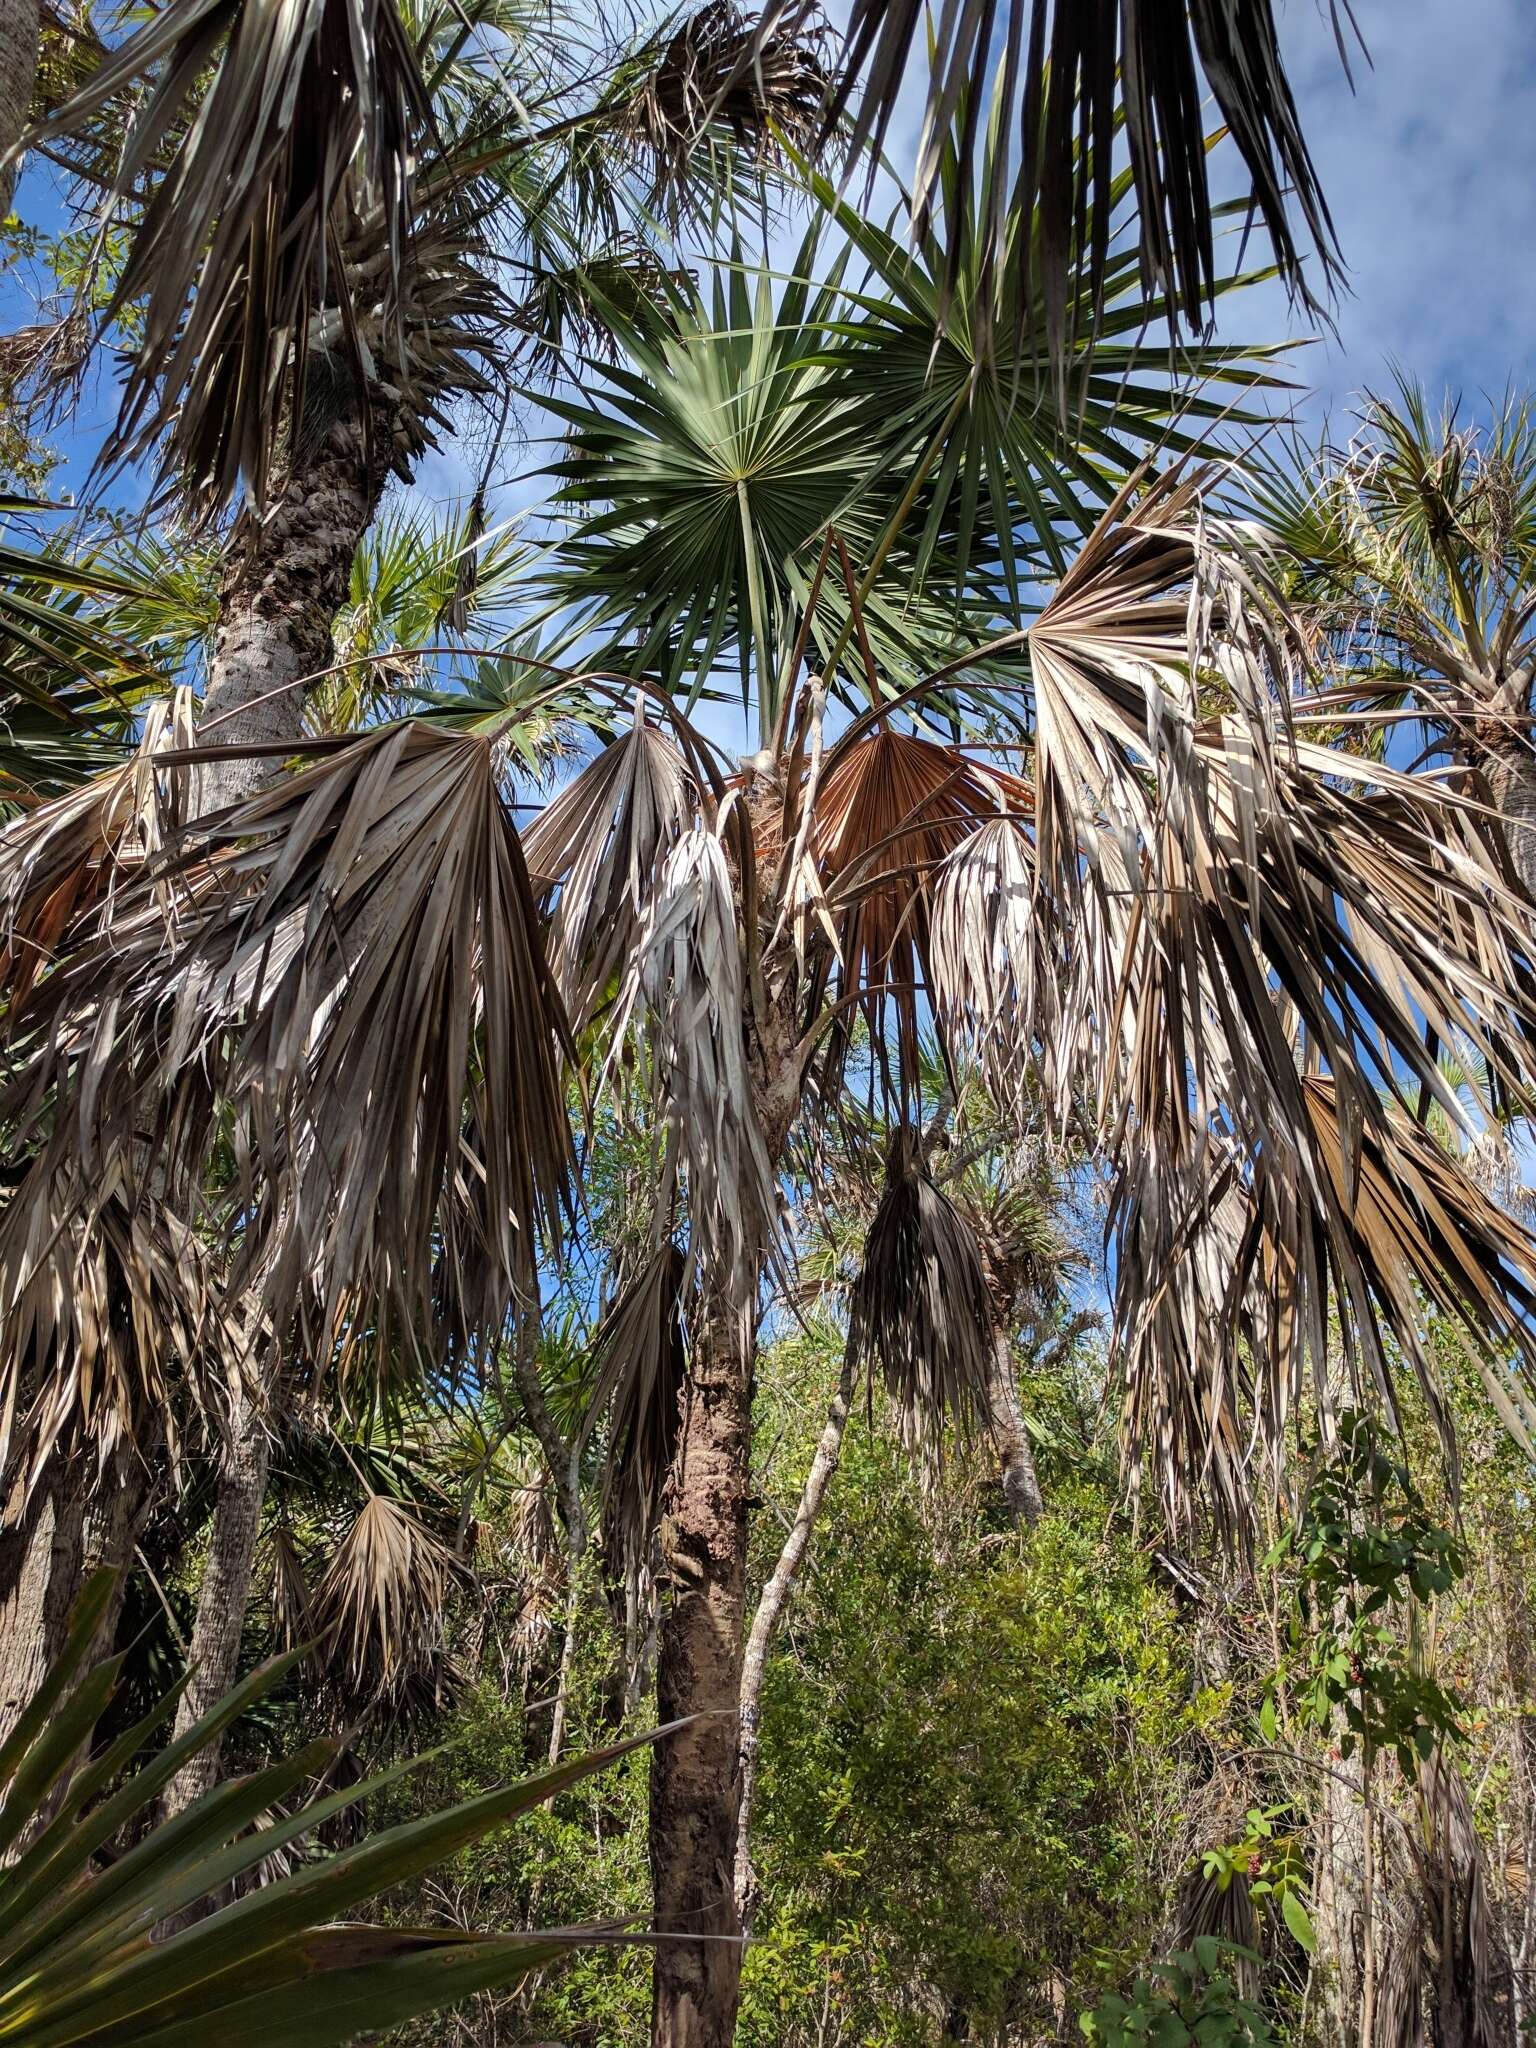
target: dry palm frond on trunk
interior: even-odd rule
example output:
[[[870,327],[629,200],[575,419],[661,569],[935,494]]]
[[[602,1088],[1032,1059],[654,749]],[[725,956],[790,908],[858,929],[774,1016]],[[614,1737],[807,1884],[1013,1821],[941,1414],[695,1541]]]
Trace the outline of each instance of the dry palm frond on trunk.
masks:
[[[696,816],[695,792],[685,762],[675,746],[646,720],[641,708],[628,734],[606,747],[539,816],[523,835],[524,852],[535,887],[559,888],[549,927],[548,949],[555,978],[573,1025],[579,1030],[589,1024],[631,955],[664,861]]]
[[[622,978],[615,1016],[615,1052],[628,1034],[643,1031],[651,1047],[653,1085],[666,1130],[657,1213],[670,1209],[667,1191],[686,1175],[691,1258],[698,1273],[714,1280],[747,1272],[776,1229],[777,1196],[754,1106],[743,1029],[745,1013],[742,952],[732,880],[724,846],[717,833],[701,823],[677,839],[666,857]]]
[[[258,1285],[275,1329],[302,1310],[306,1355],[324,1359],[336,1342],[438,1371],[499,1331],[529,1285],[540,1238],[558,1233],[570,1148],[560,1057],[569,1043],[516,833],[500,795],[490,741],[405,725],[368,732],[229,811],[199,821],[185,847],[118,894],[107,946],[90,920],[76,933],[69,957],[35,992],[40,1028],[16,1090],[30,1117],[43,1118],[55,1084],[72,1104],[86,1158],[124,1156],[143,1141],[172,1186],[197,1187],[211,1138],[205,1106],[209,1083],[232,1108],[241,1242],[233,1282]]]
[[[583,1432],[604,1428],[602,1511],[605,1546],[612,1560],[631,1580],[640,1570],[660,1520],[664,1492],[677,1440],[688,1357],[681,1313],[687,1259],[675,1245],[663,1245],[634,1280],[622,1287],[601,1321],[594,1345],[595,1379]]]
[[[969,1224],[933,1180],[921,1155],[921,1134],[903,1125],[893,1138],[887,1160],[885,1188],[866,1236],[860,1270],[852,1292],[848,1344],[855,1371],[867,1361],[877,1365],[900,1416],[904,1436],[910,1443],[936,1431],[946,1417],[966,1427],[983,1428],[991,1423],[990,1386],[994,1358],[991,1307],[979,1249]]]
[[[159,757],[169,750],[189,747],[193,737],[191,691],[183,690],[146,708],[139,745],[130,761],[38,807],[8,827],[0,839],[0,996],[8,1002],[11,1021],[73,927],[97,908],[153,854],[180,823],[186,778],[166,771]]]
[[[1024,1110],[1026,1091],[1039,1060],[1032,1040],[1038,1021],[1050,1013],[1047,995],[1058,963],[1043,950],[1037,909],[1034,848],[1017,821],[999,816],[972,833],[945,859],[934,882],[930,937],[931,987],[935,1004],[954,1040],[969,1050],[995,1101],[1016,1118]]]
[[[56,1144],[31,1161],[0,1217],[0,1471],[21,1482],[11,1506],[25,1499],[54,1452],[108,1474],[120,1449],[140,1450],[176,1469],[188,1441],[205,1445],[224,1430],[229,1389],[245,1366],[243,1346],[226,1309],[215,1263],[192,1230],[160,1204],[147,1203],[116,1173],[88,1186],[67,1149]]]

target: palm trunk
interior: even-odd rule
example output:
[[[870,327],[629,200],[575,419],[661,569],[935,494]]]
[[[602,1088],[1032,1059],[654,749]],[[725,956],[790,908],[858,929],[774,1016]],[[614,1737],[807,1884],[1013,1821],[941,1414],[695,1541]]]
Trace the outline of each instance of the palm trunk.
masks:
[[[4,159],[25,131],[36,83],[41,35],[41,11],[37,0],[0,0],[0,159]],[[0,166],[0,219],[10,211],[19,165]]]
[[[220,593],[220,615],[203,723],[210,742],[226,746],[279,744],[297,739],[302,731],[306,682],[327,669],[333,659],[332,622],[346,597],[355,550],[372,522],[387,475],[393,420],[388,407],[376,405],[369,435],[360,405],[353,405],[333,422],[309,461],[301,465],[264,521],[243,526],[231,547]],[[208,806],[233,801],[274,772],[269,759],[218,763],[208,774],[203,793]]]
[[[382,411],[374,420],[371,446],[358,406],[334,421],[310,461],[297,471],[266,520],[236,540],[226,567],[213,665],[202,724],[211,742],[230,747],[292,743],[302,734],[306,682],[329,665],[334,617],[346,596],[355,551],[373,518],[385,478],[390,421]],[[252,1384],[234,1390],[229,1451],[221,1470],[208,1561],[200,1591],[190,1653],[192,1677],[178,1707],[176,1733],[184,1733],[229,1687],[236,1673],[270,1459],[268,1418],[277,1382],[280,1351],[273,1345],[252,1368]],[[271,758],[260,755],[217,763],[205,771],[199,797],[206,810],[237,801],[273,774]],[[167,1792],[167,1811],[178,1812],[216,1781],[219,1754],[215,1746],[195,1758]]]
[[[740,1799],[735,1870],[735,1901],[744,1941],[750,1939],[757,1902],[757,1888],[751,1853],[751,1830],[760,1743],[760,1713],[768,1649],[789,1602],[811,1540],[814,1525],[827,1488],[838,1467],[851,1399],[852,1383],[851,1360],[846,1359],[802,1493],[800,1504],[776,1566],[764,1589],[751,1628],[744,1657],[739,1726]]]
[[[124,1571],[151,1505],[158,1436],[135,1450],[122,1446],[103,1473],[82,1482],[79,1457],[68,1461],[56,1452],[26,1509],[0,1537],[0,1741],[6,1737],[63,1647],[74,1600],[88,1577],[101,1568]],[[102,1618],[91,1657],[108,1655],[115,1638],[124,1588],[121,1576]]]
[[[1518,878],[1529,895],[1536,899],[1536,757],[1530,737],[1524,735],[1500,741],[1490,759],[1488,773],[1494,801],[1506,826],[1511,857]]]
[[[7,1736],[63,1646],[71,1602],[83,1577],[83,1494],[62,1459],[55,1453],[27,1508],[0,1539],[0,1740]]]
[[[992,1368],[988,1389],[992,1438],[1000,1461],[1002,1490],[1012,1521],[1035,1527],[1045,1509],[1020,1403],[1017,1376],[1006,1329],[1000,1323],[994,1331]]]
[[[189,1653],[189,1679],[178,1704],[174,1732],[178,1738],[187,1733],[231,1688],[236,1672],[270,1463],[270,1441],[265,1414],[258,1402],[242,1396],[232,1417],[230,1446],[220,1480]],[[201,1748],[167,1788],[164,1808],[169,1816],[183,1811],[214,1784],[218,1776],[219,1744]]]
[[[699,1315],[662,1539],[663,1563],[675,1589],[660,1627],[657,1673],[659,1721],[703,1716],[658,1745],[652,1764],[649,1835],[657,1929],[665,1935],[700,1935],[707,1940],[663,1940],[656,1952],[653,1981],[653,2048],[727,2048],[733,2037],[740,1969],[739,1928],[733,1889],[739,1796],[736,1714],[741,1692],[750,1468],[753,1309],[716,1295]]]
[[[753,1394],[759,1291],[766,1262],[761,1254],[729,1276],[710,1274],[701,1287],[660,1541],[662,1567],[673,1588],[657,1634],[657,1698],[660,1723],[698,1715],[692,1725],[659,1743],[652,1757],[649,1840],[656,1928],[663,1933],[709,1937],[659,1943],[653,1969],[652,2048],[732,2048],[740,1986],[741,1934],[734,1894],[741,1774],[737,1722],[742,1690]],[[763,959],[760,986],[774,985],[766,1013],[755,1016],[753,1107],[767,1160],[778,1167],[799,1100],[797,991],[792,968]]]

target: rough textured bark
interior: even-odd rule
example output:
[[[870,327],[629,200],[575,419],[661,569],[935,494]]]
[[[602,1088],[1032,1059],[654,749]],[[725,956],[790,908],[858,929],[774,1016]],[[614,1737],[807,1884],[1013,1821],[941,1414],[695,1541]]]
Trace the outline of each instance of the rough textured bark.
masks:
[[[727,2048],[733,2037],[740,1964],[734,1885],[739,1786],[735,1712],[740,1698],[746,1577],[752,1391],[750,1310],[717,1295],[698,1317],[668,1511],[661,1534],[662,1562],[674,1588],[660,1627],[657,1672],[659,1721],[664,1724],[692,1714],[704,1717],[658,1744],[651,1766],[650,1836],[656,1928],[664,1933],[706,1935],[708,1941],[664,1941],[656,1951],[653,1980],[653,2048]]]
[[[751,1856],[751,1829],[760,1739],[760,1711],[768,1648],[791,1598],[826,1490],[838,1467],[853,1387],[851,1365],[847,1359],[803,1488],[800,1504],[773,1572],[765,1586],[751,1626],[744,1655],[739,1726],[740,1797],[735,1872],[735,1901],[743,1938],[750,1939],[758,1894]]]
[[[1505,821],[1513,864],[1526,891],[1536,899],[1536,756],[1527,747],[1511,748],[1506,744],[1491,758],[1489,776],[1494,799]]]
[[[303,728],[304,681],[327,669],[332,660],[332,621],[347,595],[352,559],[373,518],[387,475],[395,421],[389,408],[376,406],[369,431],[360,406],[347,409],[334,421],[260,526],[243,523],[229,552],[221,587],[220,616],[202,724],[210,743],[260,745],[296,740]],[[206,771],[203,795],[207,807],[234,800],[272,773],[271,763],[259,757],[252,761],[221,763]]]
[[[41,35],[41,11],[37,0],[0,0],[0,159],[4,158],[24,133],[35,90]],[[0,166],[0,219],[10,211],[19,165]]]
[[[180,1738],[227,1693],[235,1678],[270,1462],[270,1442],[266,1418],[258,1401],[242,1396],[232,1417],[230,1446],[221,1475],[189,1652],[189,1680],[178,1704],[174,1732]],[[169,1816],[181,1812],[217,1781],[220,1745],[204,1746],[166,1790],[165,1809]]]
[[[0,1740],[7,1736],[62,1646],[71,1602],[81,1581],[83,1557],[83,1492],[74,1476],[56,1456],[26,1510],[0,1540]]]
[[[150,1438],[138,1452],[121,1449],[105,1474],[88,1483],[78,1461],[55,1457],[28,1506],[0,1536],[0,1738],[4,1739],[62,1648],[74,1599],[88,1576],[100,1568],[121,1569],[129,1560],[151,1504],[158,1439]],[[123,1592],[121,1581],[104,1613],[93,1655],[108,1655],[115,1639]]]
[[[992,1437],[1000,1461],[1003,1494],[1013,1520],[1032,1527],[1040,1521],[1044,1505],[1019,1398],[1017,1375],[1006,1328],[998,1325],[993,1336],[993,1366],[988,1387]]]

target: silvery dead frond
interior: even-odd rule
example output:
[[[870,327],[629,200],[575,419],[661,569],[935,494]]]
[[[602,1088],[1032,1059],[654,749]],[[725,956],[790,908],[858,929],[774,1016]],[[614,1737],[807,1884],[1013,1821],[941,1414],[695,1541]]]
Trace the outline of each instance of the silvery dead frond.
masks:
[[[1532,1369],[1536,1337],[1522,1311],[1531,1252],[1454,1159],[1431,1145],[1414,1119],[1428,1102],[1464,1131],[1469,1117],[1437,1063],[1437,1046],[1463,1047],[1509,1103],[1529,1101],[1536,1078],[1536,1020],[1528,912],[1510,885],[1506,851],[1474,789],[1449,777],[1405,773],[1337,741],[1331,698],[1299,693],[1287,620],[1255,563],[1204,517],[1195,477],[1123,498],[1088,542],[1029,634],[1036,714],[1036,906],[1066,964],[1065,1000],[1031,1020],[1059,1069],[1047,1106],[1092,1100],[1114,1179],[1121,1331],[1149,1371],[1182,1375],[1155,1399],[1134,1398],[1160,1456],[1176,1457],[1175,1489],[1201,1477],[1239,1370],[1244,1325],[1261,1347],[1245,1397],[1261,1440],[1283,1440],[1286,1388],[1327,1385],[1331,1317],[1352,1371],[1389,1401],[1395,1357],[1422,1361],[1420,1289]],[[1187,1255],[1232,1186],[1252,1205],[1238,1286],[1225,1261]],[[1141,1339],[1167,1317],[1186,1333],[1178,1343]],[[1261,1279],[1266,1314],[1253,1324],[1248,1281]],[[1243,1464],[1229,1430],[1219,1452],[1238,1476]]]
[[[933,997],[951,1039],[971,1053],[995,1101],[1005,1110],[1020,1111],[1035,1057],[1035,1030],[1046,1029],[1056,962],[1042,955],[1041,925],[1037,913],[1034,849],[1017,822],[1000,816],[970,835],[942,864],[935,883],[930,940]]]
[[[687,1260],[679,1249],[668,1242],[620,1290],[601,1320],[594,1344],[595,1379],[583,1429],[588,1437],[601,1427],[604,1445],[601,1511],[605,1546],[613,1566],[632,1576],[640,1568],[660,1519],[663,1497],[677,1439],[688,1357],[681,1310]]]
[[[240,1233],[233,1284],[258,1286],[275,1329],[302,1312],[308,1356],[325,1357],[334,1343],[362,1344],[381,1365],[430,1357],[435,1368],[498,1332],[530,1283],[539,1236],[557,1233],[571,1148],[560,1056],[569,1043],[515,829],[499,793],[489,741],[408,724],[370,731],[192,830],[188,849],[149,871],[118,898],[110,948],[93,944],[88,930],[35,995],[41,1023],[16,1091],[31,1117],[43,1117],[56,1088],[86,1160],[142,1149],[170,1186],[195,1185],[218,1131],[207,1111],[209,1088],[232,1108]],[[174,891],[174,929],[169,937],[160,895]]]
[[[327,1664],[357,1704],[387,1701],[398,1709],[411,1694],[435,1698],[444,1671],[446,1604],[457,1573],[456,1559],[443,1541],[403,1504],[384,1494],[370,1494],[334,1553],[313,1598],[314,1619],[323,1636]]]
[[[893,1136],[887,1159],[885,1187],[866,1236],[861,1267],[852,1292],[848,1346],[856,1370],[868,1361],[878,1367],[900,1415],[904,1439],[910,1442],[934,1439],[947,1419],[977,1429],[989,1426],[993,1341],[991,1306],[976,1237],[957,1208],[935,1183],[922,1156],[920,1134],[902,1125]]]
[[[605,999],[634,947],[663,862],[697,815],[695,792],[684,759],[670,740],[647,721],[642,704],[628,733],[605,748],[523,833],[524,852],[535,887],[558,891],[550,921],[548,945],[553,972],[574,1028],[584,1029]]]
[[[86,1184],[68,1147],[57,1143],[31,1161],[0,1218],[0,1471],[22,1483],[9,1504],[19,1508],[55,1449],[91,1471],[108,1472],[119,1448],[140,1449],[176,1468],[188,1443],[206,1445],[224,1429],[230,1388],[244,1367],[244,1345],[226,1307],[215,1263],[183,1220],[136,1194],[119,1173]]]
[[[109,930],[113,895],[182,823],[186,777],[166,772],[161,756],[193,744],[193,696],[188,688],[146,707],[139,744],[128,761],[83,785],[26,812],[0,831],[0,997],[9,1003],[12,1020],[77,923],[99,909]]]
[[[626,1034],[643,1029],[651,1046],[654,1088],[667,1133],[664,1179],[686,1175],[691,1257],[699,1273],[718,1278],[747,1270],[775,1230],[777,1204],[773,1178],[754,1111],[743,1029],[745,1012],[743,963],[731,875],[721,838],[702,823],[677,840],[665,859],[633,952],[624,968],[615,1015],[616,1051]]]

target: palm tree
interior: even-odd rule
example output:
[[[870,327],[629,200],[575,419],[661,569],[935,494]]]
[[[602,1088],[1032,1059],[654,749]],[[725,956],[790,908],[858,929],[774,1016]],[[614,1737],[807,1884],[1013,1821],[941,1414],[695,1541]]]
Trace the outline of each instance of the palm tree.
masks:
[[[1421,389],[1400,379],[1395,397],[1369,397],[1347,446],[1293,451],[1289,463],[1271,465],[1255,485],[1254,505],[1281,554],[1277,572],[1310,630],[1324,637],[1364,703],[1425,721],[1429,743],[1441,754],[1480,773],[1507,823],[1515,867],[1527,891],[1536,890],[1536,760],[1529,736],[1536,657],[1536,426],[1527,403],[1508,401],[1484,424],[1468,423],[1455,402],[1436,413]]]
[[[804,86],[798,47],[781,37],[763,83],[736,88],[724,123],[696,77],[729,62],[747,31],[731,13],[604,56],[615,76],[596,80],[541,16],[490,0],[476,12],[431,6],[409,24],[376,10],[391,87],[339,123],[321,176],[307,158],[318,101],[359,51],[342,9],[294,25],[293,48],[269,50],[255,15],[239,23],[202,99],[206,28],[179,17],[109,57],[57,124],[65,132],[99,116],[111,141],[125,86],[160,55],[202,49],[195,77],[175,70],[131,114],[120,146],[127,185],[154,171],[111,311],[143,298],[145,327],[107,460],[151,449],[192,516],[216,511],[244,480],[249,496],[223,551],[201,732],[219,747],[181,808],[218,807],[255,789],[302,731],[317,682],[325,715],[356,672],[355,617],[333,632],[390,473],[407,474],[455,405],[487,395],[486,351],[528,328],[518,281],[536,271],[540,317],[548,316],[553,255],[571,276],[626,235],[627,266],[607,260],[607,279],[658,267],[654,201],[691,171],[699,188],[756,174],[770,114],[793,133]],[[264,1389],[236,1376],[220,1422],[227,1463],[196,1676],[182,1711],[193,1718],[230,1683],[268,1461]],[[9,1635],[36,1638],[25,1672],[55,1649],[73,1568],[29,1567],[23,1541],[12,1577],[16,1600],[39,1605],[54,1575],[64,1582],[40,1628],[17,1612]],[[247,143],[260,154],[269,185],[246,214],[228,202],[231,166]],[[297,84],[298,129],[250,86],[266,65],[286,65]],[[526,97],[511,90],[503,44],[539,74]],[[476,533],[469,551],[492,577],[499,571],[497,538]],[[283,207],[283,255],[267,262],[268,204]],[[408,205],[407,251],[391,241],[393,203]],[[108,1557],[131,1545],[132,1516],[104,1540]],[[92,129],[81,168],[89,173],[105,138]],[[221,264],[235,271],[222,298],[215,287]],[[133,1471],[118,1474],[123,1498],[134,1492]]]
[[[252,732],[223,755],[243,794],[143,857],[64,929],[11,1034],[10,1115],[35,1157],[0,1229],[23,1244],[81,1151],[230,1241],[224,1291],[308,1369],[348,1379],[478,1373],[556,1253],[571,1158],[567,1070],[636,1105],[656,1154],[613,1311],[635,1351],[685,1362],[659,1530],[670,1587],[657,1671],[662,1711],[710,1709],[656,1760],[652,1838],[659,1925],[690,1936],[734,1933],[734,1864],[752,1370],[762,1292],[778,1266],[778,1178],[792,1132],[835,1105],[858,1043],[914,1163],[927,1025],[975,1057],[1002,1105],[1029,1096],[1059,1136],[1090,1136],[1108,1171],[1128,1434],[1179,1515],[1202,1479],[1229,1526],[1244,1523],[1252,1436],[1279,1448],[1291,1417],[1340,1373],[1390,1389],[1399,1358],[1429,1383],[1417,1289],[1466,1322],[1489,1353],[1489,1394],[1524,1428],[1536,1253],[1416,1118],[1422,1091],[1467,1127],[1431,1047],[1458,1044],[1514,1099],[1533,1086],[1527,912],[1476,792],[1339,743],[1340,685],[1317,688],[1305,631],[1222,508],[1222,472],[1143,476],[1139,453],[1208,428],[1202,375],[1243,394],[1270,373],[1263,357],[1197,349],[1150,362],[1132,337],[1167,305],[1145,299],[1134,263],[1078,250],[1064,352],[1051,361],[1050,211],[1012,212],[998,237],[985,197],[906,249],[823,196],[854,246],[823,282],[749,283],[739,261],[706,296],[671,278],[624,310],[603,298],[626,357],[563,411],[562,510],[546,595],[609,670],[551,677],[550,695],[640,701],[632,721],[522,834],[506,806],[491,732],[419,718],[307,743],[296,720],[270,745],[299,764],[252,792]],[[654,2037],[666,2044],[728,2041],[737,1991],[732,1942],[676,1940],[657,1959]],[[724,665],[734,665],[759,747],[744,763],[722,760],[688,715]],[[61,816],[42,812],[6,848],[12,919],[34,918]],[[357,421],[344,448],[330,424],[309,484],[347,476],[353,539],[373,510]],[[938,1341],[921,1287],[885,1300],[874,1342],[894,1361]],[[303,616],[267,654],[287,678],[324,664]],[[239,1200],[209,1204],[210,1141],[228,1132]],[[992,1309],[982,1285],[949,1320],[958,1357]],[[312,504],[276,496],[267,527],[297,535]],[[146,771],[168,802],[186,773],[174,760]],[[933,1208],[904,1168],[895,1191],[920,1216]],[[967,114],[947,158],[959,194]]]

